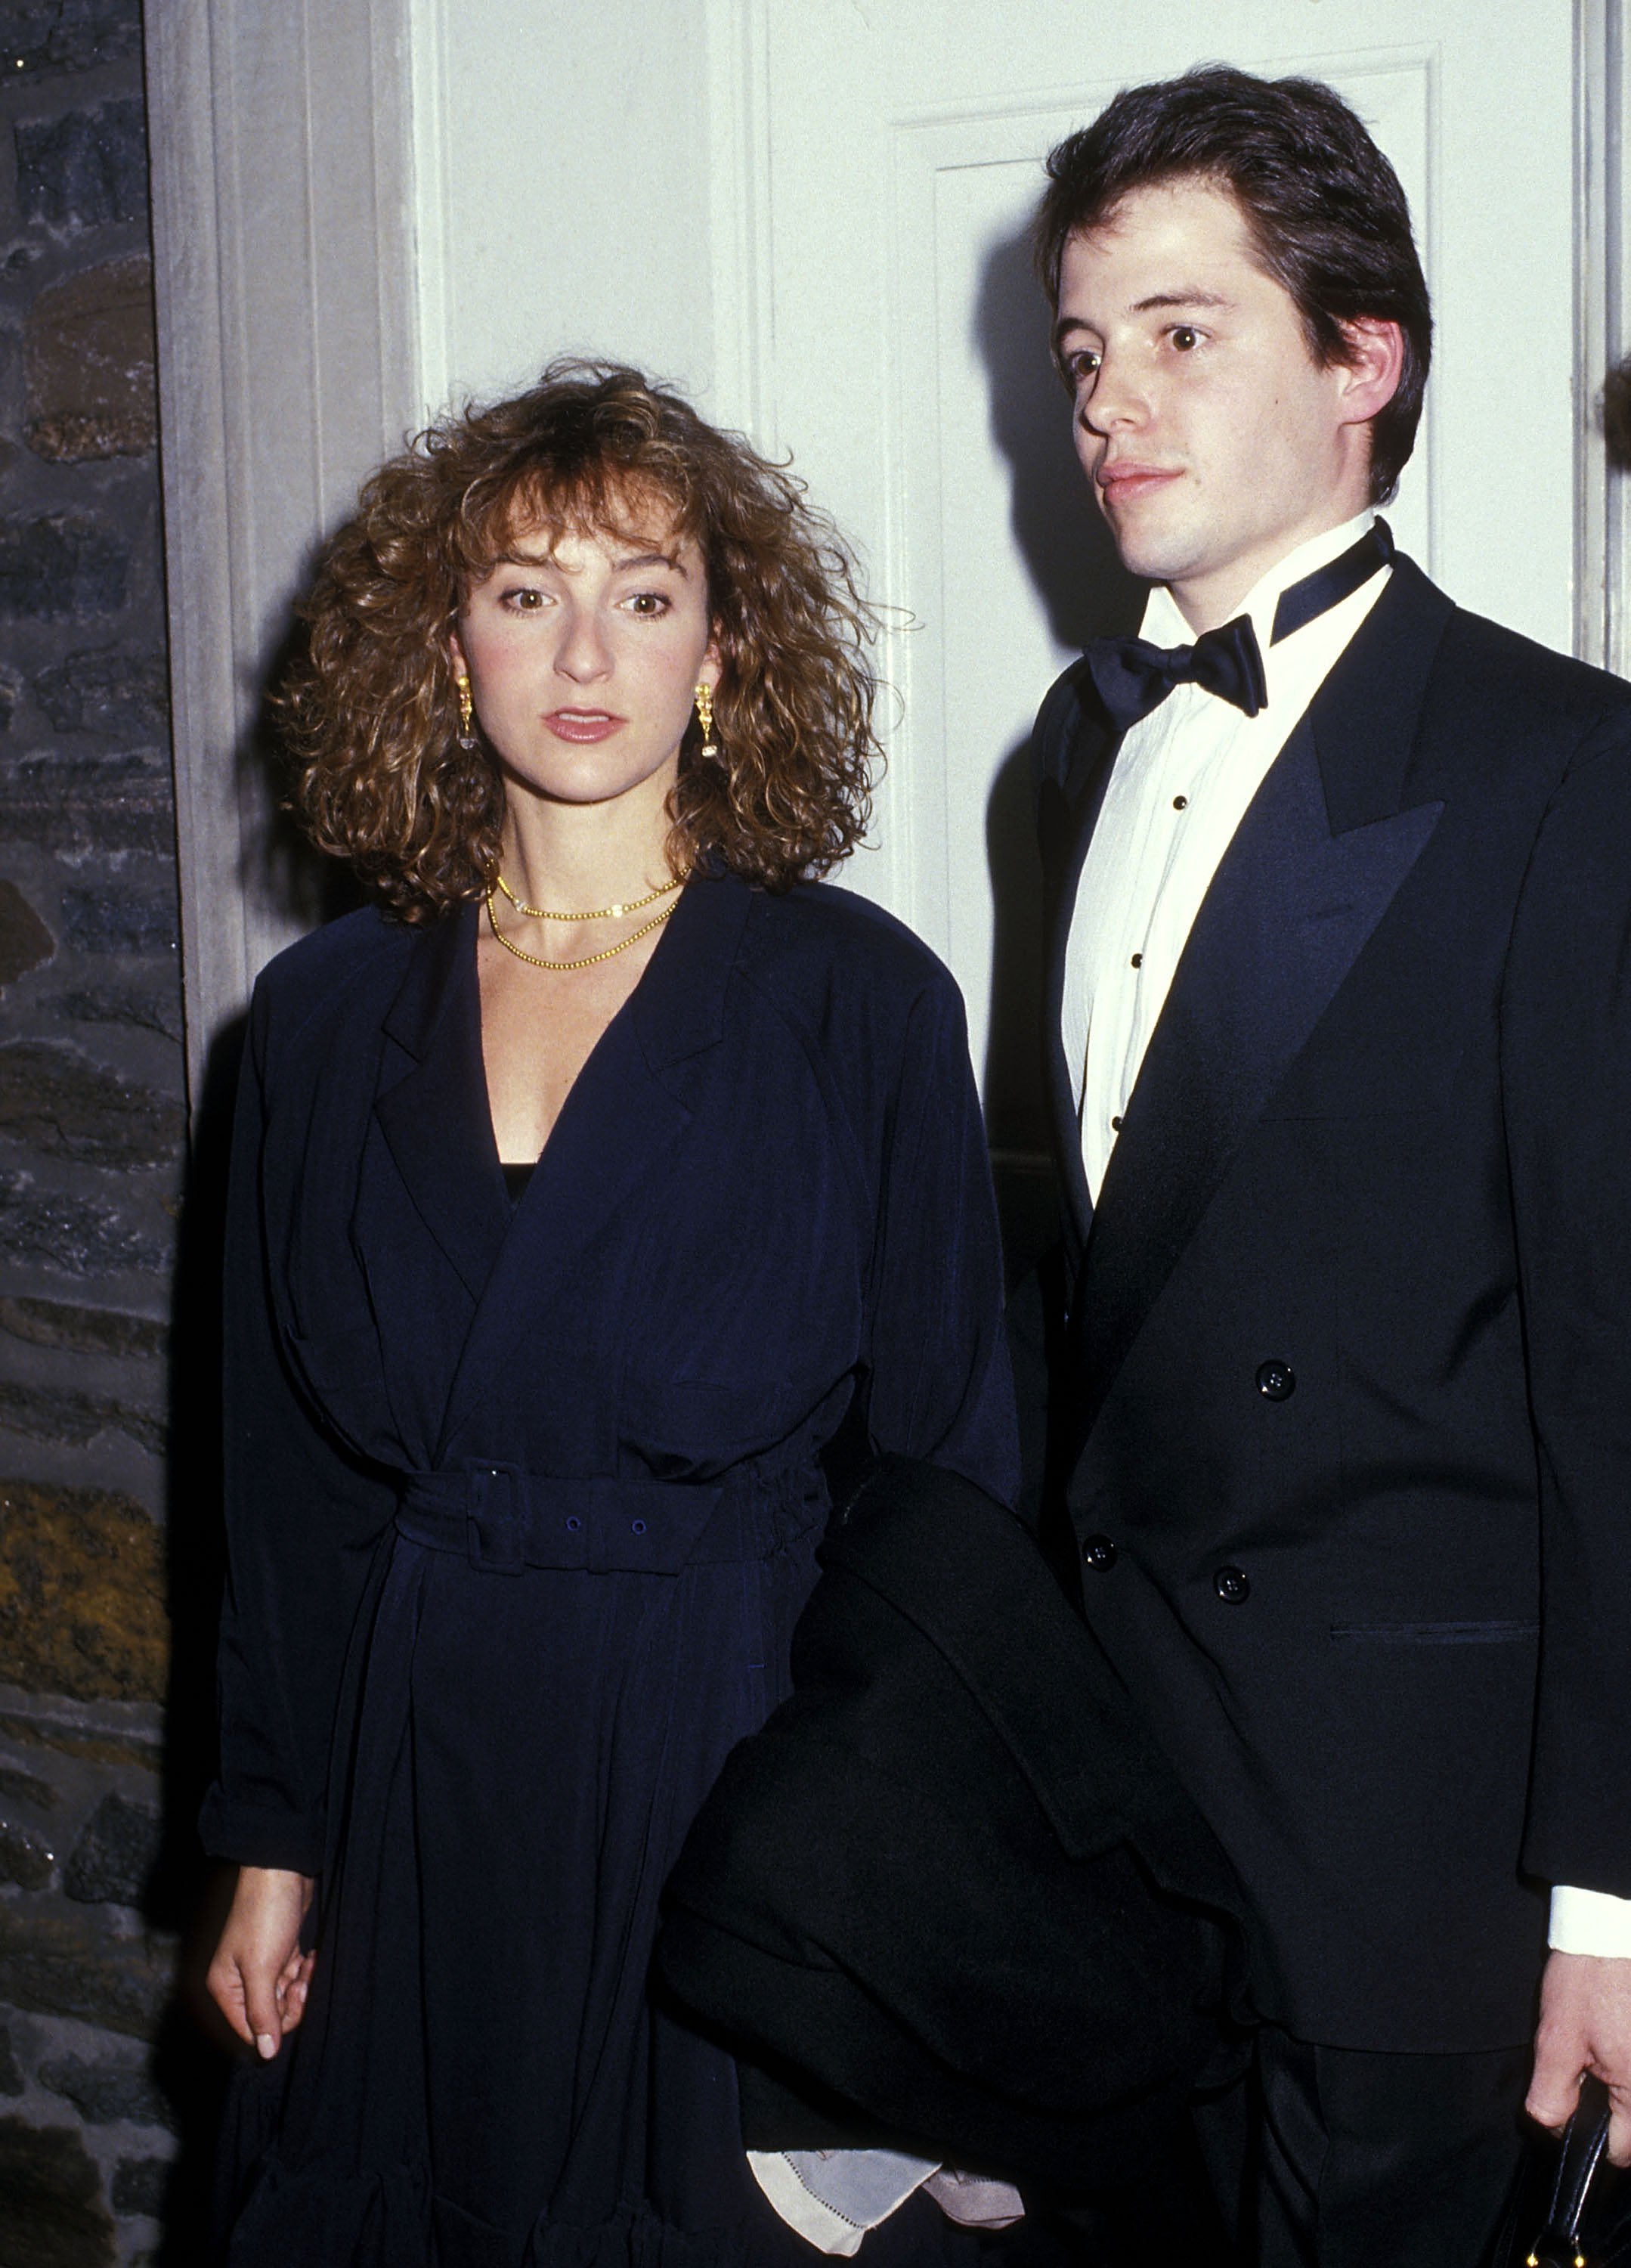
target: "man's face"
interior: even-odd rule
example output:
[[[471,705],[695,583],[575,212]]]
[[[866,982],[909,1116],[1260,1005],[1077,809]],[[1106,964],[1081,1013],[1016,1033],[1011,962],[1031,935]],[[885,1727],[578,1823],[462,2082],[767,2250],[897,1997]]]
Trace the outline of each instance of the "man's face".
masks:
[[[1191,177],[1130,191],[1099,226],[1070,239],[1063,254],[1055,343],[1074,389],[1076,450],[1126,564],[1135,575],[1166,584],[1197,630],[1225,620],[1262,574],[1299,542],[1355,515],[1368,501],[1369,430],[1353,417],[1351,370],[1316,364],[1293,298],[1258,265],[1240,208],[1229,189]]]

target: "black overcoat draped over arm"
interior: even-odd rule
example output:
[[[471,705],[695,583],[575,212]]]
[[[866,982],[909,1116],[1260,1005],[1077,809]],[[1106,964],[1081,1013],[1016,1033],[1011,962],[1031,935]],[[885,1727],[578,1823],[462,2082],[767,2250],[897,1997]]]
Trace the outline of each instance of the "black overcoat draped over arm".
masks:
[[[299,944],[269,968],[256,992],[235,1152],[226,1326],[230,1583],[222,1654],[223,1771],[204,1820],[217,1853],[323,1877],[318,1992],[307,2028],[346,2037],[302,2092],[299,2058],[276,2173],[258,2197],[270,2257],[280,2183],[292,2218],[344,2124],[341,2065],[426,2067],[427,2111],[378,2113],[349,2152],[348,2213],[444,2214],[593,2229],[630,2212],[693,2228],[729,2220],[738,2160],[725,2060],[645,2008],[658,1892],[687,1827],[729,1750],[785,1693],[787,1649],[829,1504],[821,1455],[848,1413],[878,1450],[931,1459],[1007,1499],[1018,1482],[995,1217],[957,988],[917,939],[860,899],[815,885],[775,897],[718,876],[689,884],[646,972],[580,1073],[525,1196],[512,1209],[493,1142],[481,1051],[474,908],[419,932],[360,913]],[[397,1941],[428,1948],[422,1987],[384,1967]],[[487,2109],[461,2125],[460,2087]]]

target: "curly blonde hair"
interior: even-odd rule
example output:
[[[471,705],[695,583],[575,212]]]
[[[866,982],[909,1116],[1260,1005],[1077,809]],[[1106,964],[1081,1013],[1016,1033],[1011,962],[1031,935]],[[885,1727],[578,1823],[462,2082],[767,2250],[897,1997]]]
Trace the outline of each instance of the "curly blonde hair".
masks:
[[[486,891],[496,865],[505,800],[501,776],[484,748],[458,747],[458,698],[447,639],[467,598],[522,532],[628,534],[658,510],[702,551],[721,678],[716,696],[716,758],[706,759],[694,716],[681,743],[668,850],[676,870],[702,859],[772,890],[828,872],[863,836],[878,746],[871,722],[877,687],[867,657],[876,627],[849,553],[830,522],[805,502],[802,484],[739,437],[710,427],[679,394],[622,364],[562,358],[517,398],[449,417],[422,433],[364,485],[356,515],[330,542],[301,614],[306,634],[276,698],[296,770],[289,805],[319,849],[345,859],[399,917],[423,923]]]

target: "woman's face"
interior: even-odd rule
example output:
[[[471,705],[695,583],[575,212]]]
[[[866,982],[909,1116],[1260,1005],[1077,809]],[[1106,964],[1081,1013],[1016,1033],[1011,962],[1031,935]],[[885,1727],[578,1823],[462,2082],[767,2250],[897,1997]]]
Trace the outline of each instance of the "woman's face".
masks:
[[[694,541],[676,536],[659,513],[633,519],[633,533],[554,535],[541,527],[518,531],[506,555],[469,593],[450,645],[454,668],[469,675],[478,719],[511,786],[524,786],[549,799],[575,804],[605,803],[650,784],[667,795],[699,681],[718,682],[702,557]]]

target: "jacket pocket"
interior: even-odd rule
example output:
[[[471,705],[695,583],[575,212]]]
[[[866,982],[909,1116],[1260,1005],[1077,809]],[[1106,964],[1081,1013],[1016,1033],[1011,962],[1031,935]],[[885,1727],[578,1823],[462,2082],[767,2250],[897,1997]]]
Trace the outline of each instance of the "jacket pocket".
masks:
[[[1518,1644],[1535,1640],[1539,1634],[1539,1622],[1516,1619],[1482,1619],[1479,1620],[1340,1622],[1330,1624],[1330,1638],[1338,1644],[1410,1647]]]

